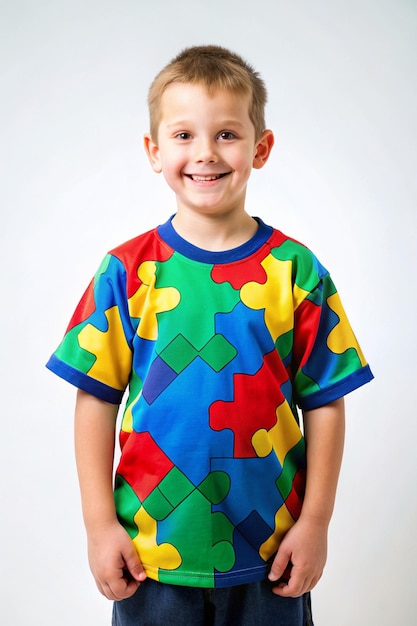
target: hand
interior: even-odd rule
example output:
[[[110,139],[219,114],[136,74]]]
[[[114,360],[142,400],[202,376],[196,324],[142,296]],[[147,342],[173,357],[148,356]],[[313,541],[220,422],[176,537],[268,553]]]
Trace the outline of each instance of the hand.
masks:
[[[100,592],[110,600],[117,601],[128,598],[134,594],[140,585],[147,577],[131,539],[119,522],[115,521],[101,526],[88,533],[88,547],[90,567]]]
[[[269,578],[272,582],[279,581],[277,586],[273,587],[273,592],[279,596],[288,597],[298,597],[311,590],[317,583],[321,577],[325,565],[327,554],[327,526],[315,520],[300,518],[292,528],[288,531],[281,544],[272,565]],[[288,581],[280,580],[285,571],[285,579],[288,572]]]

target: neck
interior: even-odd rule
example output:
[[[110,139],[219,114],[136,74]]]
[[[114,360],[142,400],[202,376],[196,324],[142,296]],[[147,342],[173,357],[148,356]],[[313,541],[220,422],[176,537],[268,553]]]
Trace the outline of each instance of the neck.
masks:
[[[172,224],[178,234],[185,240],[202,249],[210,251],[223,251],[235,248],[245,243],[253,237],[258,227],[257,222],[245,212],[243,212],[237,216],[233,215],[210,216],[198,214],[184,216],[182,212],[179,211],[172,220]]]

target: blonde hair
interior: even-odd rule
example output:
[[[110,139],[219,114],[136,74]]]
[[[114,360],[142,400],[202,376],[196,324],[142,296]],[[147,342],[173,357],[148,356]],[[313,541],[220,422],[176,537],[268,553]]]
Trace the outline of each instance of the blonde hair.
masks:
[[[222,89],[234,92],[242,95],[246,94],[250,96],[249,116],[255,128],[256,139],[260,137],[265,128],[264,110],[267,98],[267,93],[265,85],[259,74],[238,55],[225,48],[213,45],[206,46],[196,46],[185,49],[180,53],[165,67],[161,70],[152,83],[149,90],[148,101],[150,120],[150,131],[153,141],[157,143],[158,128],[160,120],[160,105],[162,96],[166,88],[173,83],[187,83],[201,85],[206,89],[209,95],[213,94],[215,90]]]

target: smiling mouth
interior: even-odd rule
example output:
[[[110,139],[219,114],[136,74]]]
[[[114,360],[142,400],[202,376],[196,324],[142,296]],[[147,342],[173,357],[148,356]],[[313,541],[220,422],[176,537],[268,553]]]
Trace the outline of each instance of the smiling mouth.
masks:
[[[216,175],[210,175],[206,176],[189,174],[185,174],[186,176],[194,181],[199,182],[208,182],[218,180],[228,175],[230,173],[228,172]]]

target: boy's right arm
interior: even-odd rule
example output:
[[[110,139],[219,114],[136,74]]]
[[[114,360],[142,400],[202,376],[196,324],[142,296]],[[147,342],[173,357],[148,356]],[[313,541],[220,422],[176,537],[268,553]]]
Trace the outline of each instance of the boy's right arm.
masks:
[[[118,406],[103,401],[83,391],[78,390],[75,414],[75,446],[77,466],[80,485],[83,513],[87,534],[90,566],[97,585],[101,593],[111,600],[121,600],[133,595],[146,575],[131,539],[119,522],[116,515],[113,492],[113,472],[115,428]]]

